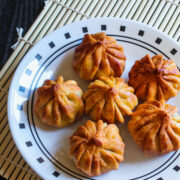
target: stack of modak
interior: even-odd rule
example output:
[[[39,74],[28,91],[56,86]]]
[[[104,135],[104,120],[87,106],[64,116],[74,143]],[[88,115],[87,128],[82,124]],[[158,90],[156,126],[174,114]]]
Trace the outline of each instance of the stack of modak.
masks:
[[[118,127],[113,123],[117,122],[124,123],[124,118],[127,114],[131,116],[128,126],[129,131],[135,141],[142,149],[146,155],[159,155],[171,152],[180,148],[180,117],[177,113],[177,108],[171,105],[165,104],[166,101],[177,94],[180,90],[180,73],[173,60],[163,60],[163,55],[156,55],[151,58],[148,54],[140,60],[136,61],[129,74],[129,80],[128,84],[120,77],[124,71],[126,58],[123,51],[123,47],[117,44],[114,38],[106,36],[104,32],[90,35],[86,34],[81,44],[75,50],[73,62],[73,68],[82,79],[92,81],[89,85],[87,91],[83,94],[81,89],[74,80],[69,80],[64,83],[62,75],[56,81],[48,80],[44,82],[43,86],[37,89],[35,95],[34,111],[42,122],[48,125],[61,128],[70,124],[81,117],[84,113],[90,116],[95,122],[89,120],[77,129],[70,138],[70,153],[74,160],[77,168],[89,176],[97,176],[112,170],[118,169],[119,165],[124,159],[124,153],[125,145],[121,138]],[[138,104],[138,98],[145,102],[139,105],[133,113],[133,110]]]
[[[137,97],[145,102],[137,107],[136,111],[132,113],[131,119],[128,124],[128,128],[132,136],[135,141],[142,149],[147,156],[154,155],[160,155],[168,153],[172,151],[178,150],[180,147],[180,117],[177,113],[177,108],[171,105],[165,104],[167,100],[177,95],[180,90],[180,73],[176,66],[175,62],[172,60],[163,60],[163,55],[156,55],[151,58],[148,54],[140,60],[136,61],[134,65],[129,73],[129,84],[134,88]]]

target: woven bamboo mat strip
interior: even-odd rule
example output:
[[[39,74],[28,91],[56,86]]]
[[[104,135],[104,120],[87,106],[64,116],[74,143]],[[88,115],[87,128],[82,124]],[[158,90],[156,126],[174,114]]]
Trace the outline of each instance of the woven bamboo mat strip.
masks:
[[[84,19],[98,17],[114,17],[130,19],[147,24],[156,28],[165,33],[180,43],[180,1],[176,0],[172,1],[168,0],[49,0],[41,13],[23,38],[25,40],[35,44],[53,30],[70,23]],[[21,41],[3,68],[0,73],[0,147],[0,174],[9,179],[40,179],[28,165],[24,160],[18,151],[11,136],[8,124],[7,115],[7,98],[9,86],[15,70],[20,62],[31,46],[24,41]]]

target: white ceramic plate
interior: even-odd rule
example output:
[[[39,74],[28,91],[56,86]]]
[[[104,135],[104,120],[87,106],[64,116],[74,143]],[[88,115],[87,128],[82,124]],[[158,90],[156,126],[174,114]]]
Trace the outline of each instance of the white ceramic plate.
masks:
[[[40,123],[32,110],[34,97],[34,92],[37,87],[41,86],[45,79],[54,79],[59,75],[63,75],[65,80],[72,79],[77,81],[79,86],[85,91],[89,83],[81,79],[72,69],[72,63],[74,48],[80,44],[85,33],[95,33],[103,31],[108,35],[114,37],[119,44],[123,45],[126,56],[127,56],[126,67],[122,77],[128,80],[128,72],[136,60],[141,58],[147,53],[152,56],[159,53],[163,54],[165,59],[173,58],[180,68],[180,47],[178,43],[168,37],[164,34],[150,27],[133,21],[111,18],[100,18],[81,21],[68,25],[53,32],[38,43],[27,53],[18,67],[11,84],[8,100],[8,115],[10,128],[16,144],[23,157],[36,172],[44,179],[66,179],[70,178],[85,179],[90,179],[75,167],[73,160],[69,157],[69,138],[78,126],[84,124],[88,117],[79,120],[72,125],[62,129],[58,129],[49,127]],[[152,157],[148,158],[144,156],[142,152],[133,141],[127,130],[126,125],[117,124],[120,129],[120,133],[126,145],[125,154],[125,159],[117,171],[112,171],[98,177],[93,177],[93,179],[113,179],[125,180],[134,179],[176,180],[180,179],[180,151],[170,153],[166,155],[158,157]],[[171,99],[168,103],[175,105],[180,109],[180,94]]]

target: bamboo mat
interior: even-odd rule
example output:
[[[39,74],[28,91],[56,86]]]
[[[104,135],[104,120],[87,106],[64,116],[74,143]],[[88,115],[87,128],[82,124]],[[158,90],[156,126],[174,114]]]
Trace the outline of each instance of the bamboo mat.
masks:
[[[45,7],[31,27],[21,41],[3,68],[0,73],[0,155],[0,175],[8,179],[40,179],[24,160],[18,151],[11,136],[8,123],[7,114],[7,104],[8,90],[15,70],[22,59],[31,47],[30,43],[36,43],[53,30],[70,23],[84,19],[95,17],[114,17],[130,19],[150,25],[164,32],[177,41],[180,42],[180,0],[132,0],[49,0],[45,2]]]

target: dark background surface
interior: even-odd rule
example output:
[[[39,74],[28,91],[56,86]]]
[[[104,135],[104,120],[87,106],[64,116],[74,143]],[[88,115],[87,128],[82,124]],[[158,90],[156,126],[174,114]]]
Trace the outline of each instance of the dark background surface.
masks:
[[[16,42],[18,37],[17,36],[16,27],[21,27],[24,29],[23,34],[24,35],[28,30],[39,14],[42,10],[44,6],[44,0],[0,0],[0,70],[6,62],[12,53],[13,51],[10,47]],[[0,175],[0,179],[4,179],[1,177]]]
[[[0,0],[0,69],[1,69],[12,53],[14,51],[10,47],[16,42],[18,37],[17,36],[16,27],[21,27],[24,29],[23,34],[24,35],[30,27],[44,7],[44,0]]]

